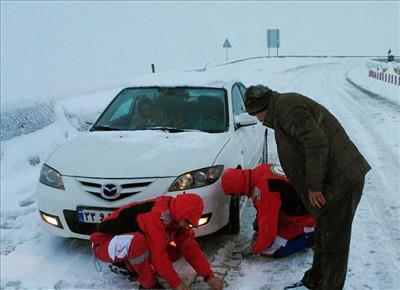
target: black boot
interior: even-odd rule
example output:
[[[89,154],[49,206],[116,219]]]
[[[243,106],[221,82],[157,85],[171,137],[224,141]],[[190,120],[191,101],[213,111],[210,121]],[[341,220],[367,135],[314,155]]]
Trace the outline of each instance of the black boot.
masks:
[[[115,263],[109,264],[109,268],[111,272],[115,272],[114,273],[123,275],[131,281],[136,281],[138,276],[136,272],[129,271],[126,267],[126,266],[125,262],[119,262]]]
[[[149,288],[146,288],[141,285],[140,284],[139,289],[168,289],[166,288],[158,281],[157,280],[156,284]]]

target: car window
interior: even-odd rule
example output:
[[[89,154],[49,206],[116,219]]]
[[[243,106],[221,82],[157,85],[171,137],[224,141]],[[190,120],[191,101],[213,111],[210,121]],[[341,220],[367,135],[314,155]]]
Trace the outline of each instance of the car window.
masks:
[[[130,111],[130,109],[132,105],[132,99],[127,99],[129,100],[125,100],[120,106],[115,113],[111,116],[110,121],[114,121],[119,118],[121,118],[128,115]]]
[[[239,88],[238,84],[234,84],[232,88],[232,97],[233,111],[234,115],[238,115],[242,113],[246,112],[246,111],[242,95]]]
[[[239,83],[238,82],[239,89],[242,96],[243,100],[245,100],[245,93],[247,89],[246,88],[243,84]]]
[[[209,132],[213,133],[226,131],[228,127],[227,98],[226,90],[222,88],[190,87],[146,87],[142,88],[128,88],[119,93],[95,124],[94,128],[106,127],[118,130],[167,130],[174,129],[176,133],[178,130],[193,130]]]

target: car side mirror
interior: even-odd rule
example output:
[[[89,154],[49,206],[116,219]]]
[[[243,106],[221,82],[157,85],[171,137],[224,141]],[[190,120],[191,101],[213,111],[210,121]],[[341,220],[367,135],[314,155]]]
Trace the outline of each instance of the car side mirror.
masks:
[[[235,127],[238,128],[242,127],[255,125],[258,123],[258,119],[254,116],[252,116],[247,113],[242,113],[238,115],[237,114],[234,118],[235,122]]]

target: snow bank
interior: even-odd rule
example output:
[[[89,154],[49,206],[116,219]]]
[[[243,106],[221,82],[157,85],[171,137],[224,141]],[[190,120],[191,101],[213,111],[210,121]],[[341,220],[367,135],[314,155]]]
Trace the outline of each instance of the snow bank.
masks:
[[[10,139],[14,137],[33,132],[46,126],[54,122],[55,118],[54,108],[52,104],[41,102],[36,102],[29,105],[19,107],[12,109],[7,109],[1,113],[0,124],[1,122],[0,140],[3,141]]]
[[[110,90],[100,91],[72,97],[66,97],[20,98],[2,100],[1,105],[1,121],[0,141],[5,141],[15,137],[34,132],[56,122],[56,107],[60,108],[62,112],[73,127],[80,131],[82,131],[88,128],[86,121],[94,121],[95,119],[121,88],[119,87]]]
[[[381,69],[384,67],[388,68],[390,66],[391,71],[396,64],[387,64],[377,63],[373,61],[367,61],[365,66],[358,66],[348,72],[346,78],[351,82],[366,93],[377,98],[381,97],[383,101],[389,102],[396,106],[400,106],[400,86],[382,81],[371,77],[369,77],[369,69],[376,70],[377,67]]]

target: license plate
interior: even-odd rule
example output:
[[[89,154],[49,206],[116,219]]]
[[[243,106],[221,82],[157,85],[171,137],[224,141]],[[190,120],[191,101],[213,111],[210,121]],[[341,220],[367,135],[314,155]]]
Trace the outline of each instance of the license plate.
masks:
[[[112,211],[108,210],[98,210],[90,209],[78,208],[77,213],[78,211],[78,218],[79,222],[84,223],[99,223],[106,217],[112,213]]]

